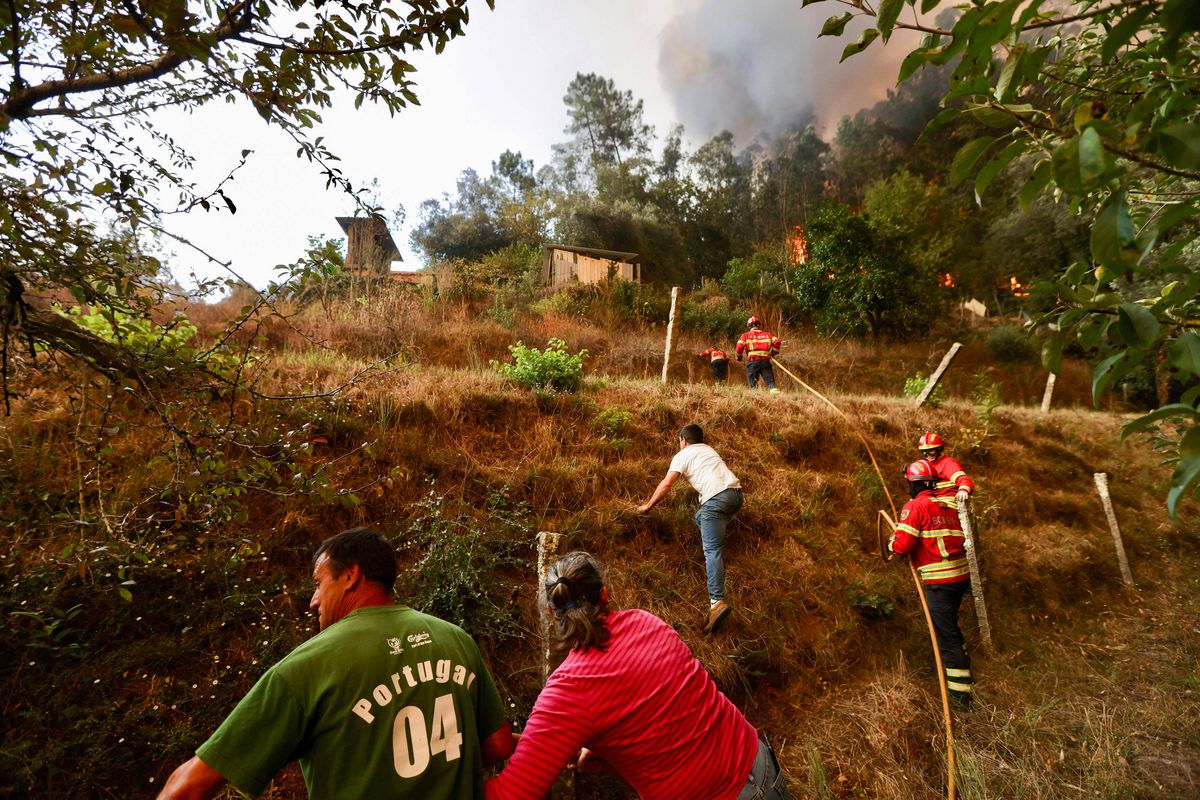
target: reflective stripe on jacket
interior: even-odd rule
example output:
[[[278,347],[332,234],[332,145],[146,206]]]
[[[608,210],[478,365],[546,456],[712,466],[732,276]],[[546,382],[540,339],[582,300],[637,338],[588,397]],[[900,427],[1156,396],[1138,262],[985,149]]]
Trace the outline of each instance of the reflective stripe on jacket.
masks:
[[[969,567],[965,556],[964,537],[956,512],[939,504],[932,491],[924,491],[904,505],[896,529],[891,549],[898,554],[910,554],[922,582],[926,584],[952,583],[969,579]]]
[[[771,358],[779,352],[781,345],[781,340],[768,332],[760,330],[750,330],[740,336],[736,346],[736,351],[739,357],[743,356],[750,360],[758,360]]]

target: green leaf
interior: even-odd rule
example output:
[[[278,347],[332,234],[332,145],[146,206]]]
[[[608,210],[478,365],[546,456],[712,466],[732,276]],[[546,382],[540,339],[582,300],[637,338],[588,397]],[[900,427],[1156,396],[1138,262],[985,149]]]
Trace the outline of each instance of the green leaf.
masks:
[[[1186,331],[1172,342],[1168,350],[1168,362],[1172,368],[1187,375],[1200,376],[1200,336],[1192,331]]]
[[[1102,319],[1092,316],[1079,325],[1077,336],[1081,346],[1089,352],[1096,348],[1107,332],[1112,322],[1113,317],[1106,317]]]
[[[1015,76],[1026,51],[1026,43],[1019,43],[1011,50],[998,79],[994,94],[997,101],[1004,102],[1010,94],[1009,89]]]
[[[922,14],[926,14],[928,13],[938,6],[941,0],[921,0],[921,4],[920,9]]]
[[[1112,159],[1109,153],[1105,150],[1099,133],[1093,128],[1089,127],[1078,136],[1079,164],[1079,173],[1081,182],[1084,187],[1095,185],[1108,172],[1112,165]]]
[[[902,62],[896,83],[902,83],[910,77],[918,69],[930,60],[930,54],[925,49],[911,51]],[[938,115],[939,119],[944,113],[951,112],[957,116],[958,109],[946,109]],[[931,122],[931,126],[935,123]]]
[[[1019,193],[1018,199],[1023,212],[1027,212],[1038,195],[1042,192],[1049,182],[1052,176],[1052,167],[1049,159],[1044,159],[1035,167],[1030,178],[1022,188]]]
[[[1193,169],[1200,166],[1200,124],[1185,122],[1164,127],[1153,139],[1151,144],[1175,167],[1181,169]]]
[[[1200,455],[1196,451],[1200,446],[1200,427],[1193,427],[1185,435],[1180,444],[1180,459],[1172,476],[1170,489],[1168,493],[1168,510],[1172,517],[1177,516],[1178,506],[1183,498],[1194,486],[1200,474]]]
[[[951,164],[949,180],[950,185],[954,186],[962,182],[971,171],[973,167],[991,145],[996,141],[996,137],[984,136],[969,141],[957,152]]]
[[[1065,337],[1061,332],[1053,335],[1046,340],[1043,344],[1041,354],[1042,365],[1050,372],[1057,375],[1060,371],[1061,354],[1065,343]]]
[[[1113,377],[1113,369],[1119,365],[1128,355],[1128,351],[1122,351],[1099,363],[1093,372],[1092,395],[1094,405],[1098,406],[1100,397]]]
[[[851,56],[863,51],[880,35],[880,32],[874,28],[867,28],[862,34],[858,40],[846,46],[843,51],[841,58],[839,62],[844,61]]]
[[[1153,424],[1163,419],[1171,417],[1190,417],[1193,421],[1200,420],[1200,414],[1193,408],[1187,405],[1177,403],[1161,407],[1126,424],[1122,429],[1122,439],[1126,438],[1133,433],[1148,429]]]
[[[1157,338],[1161,330],[1161,325],[1151,312],[1144,307],[1133,303],[1126,303],[1118,307],[1118,334],[1125,343],[1132,347],[1144,347],[1154,342]]]
[[[1135,265],[1140,254],[1136,247],[1136,231],[1130,216],[1126,196],[1122,191],[1114,194],[1097,216],[1092,225],[1090,245],[1093,259],[1100,264],[1115,270],[1123,270]]]
[[[982,204],[982,195],[993,180],[1014,158],[1025,150],[1026,144],[1025,139],[1017,139],[1004,148],[999,155],[984,166],[977,175],[975,183],[975,199],[977,204]]]
[[[905,0],[881,0],[877,8],[876,17],[876,23],[884,42],[888,42],[898,16],[905,4]]]
[[[802,0],[801,4],[801,8],[807,7],[809,5],[821,2],[825,2],[825,0]]]
[[[819,37],[828,36],[841,36],[847,23],[854,17],[850,11],[843,14],[829,17],[824,24],[821,31],[818,35]]]
[[[1127,44],[1153,10],[1153,6],[1144,6],[1133,10],[1110,30],[1101,49],[1102,63],[1109,63],[1123,46]]]

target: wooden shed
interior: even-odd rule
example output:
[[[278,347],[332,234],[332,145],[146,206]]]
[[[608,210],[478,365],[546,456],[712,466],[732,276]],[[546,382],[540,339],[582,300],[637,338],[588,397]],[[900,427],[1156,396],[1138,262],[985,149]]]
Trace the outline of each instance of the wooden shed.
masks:
[[[544,246],[543,273],[543,283],[555,289],[572,282],[588,284],[600,283],[615,276],[632,282],[641,283],[641,271],[637,253],[616,251],[554,244]]]
[[[391,271],[391,262],[402,261],[400,252],[383,220],[378,217],[338,217],[337,221],[347,236],[345,267],[347,273],[354,277],[369,278],[387,278]]]

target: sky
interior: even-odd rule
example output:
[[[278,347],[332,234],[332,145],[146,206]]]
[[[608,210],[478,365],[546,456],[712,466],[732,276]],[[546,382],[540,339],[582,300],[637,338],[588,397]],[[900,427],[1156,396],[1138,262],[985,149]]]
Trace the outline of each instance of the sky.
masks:
[[[496,0],[496,10],[474,1],[465,36],[451,42],[440,56],[428,51],[413,55],[420,104],[392,116],[367,104],[355,111],[349,97],[325,112],[320,134],[339,157],[346,176],[359,184],[378,179],[380,204],[388,210],[402,203],[408,215],[404,225],[391,231],[405,261],[393,268],[420,269],[424,260],[409,247],[409,234],[421,201],[453,191],[458,173],[469,167],[489,175],[492,161],[506,149],[518,150],[538,168],[549,161],[552,144],[566,140],[563,95],[577,73],[597,72],[644,101],[645,118],[662,138],[678,121],[693,148],[725,128],[733,131],[742,145],[814,113],[823,128],[882,97],[893,83],[905,43],[896,41],[837,65],[842,48],[858,34],[852,25],[843,39],[816,37],[825,18],[843,9],[830,3],[801,8],[799,0]],[[227,191],[238,207],[237,214],[196,212],[170,221],[168,226],[217,260],[231,262],[234,273],[260,288],[275,276],[275,266],[299,259],[310,235],[343,236],[335,217],[352,213],[352,203],[341,190],[327,189],[318,167],[296,157],[296,145],[280,130],[267,126],[247,104],[214,103],[189,116],[177,111],[163,113],[156,122],[197,158],[196,182],[210,188],[236,165],[243,148],[254,151]],[[169,243],[177,278],[187,285],[190,270],[209,277],[221,270],[181,244]]]

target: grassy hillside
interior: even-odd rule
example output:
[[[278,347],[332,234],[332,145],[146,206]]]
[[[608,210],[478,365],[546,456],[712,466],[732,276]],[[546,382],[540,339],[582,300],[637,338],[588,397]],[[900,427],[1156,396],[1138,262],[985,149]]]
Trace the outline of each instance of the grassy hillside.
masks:
[[[273,349],[253,370],[261,393],[314,395],[289,401],[161,397],[171,410],[151,415],[140,397],[81,374],[24,373],[26,394],[0,423],[0,610],[6,622],[0,645],[0,797],[126,797],[150,794],[213,728],[264,668],[314,632],[307,559],[320,539],[347,526],[368,524],[394,537],[402,552],[401,597],[462,623],[479,638],[516,720],[527,714],[540,684],[534,573],[536,531],[556,531],[606,561],[616,606],[646,608],[674,624],[726,693],[777,742],[796,797],[929,798],[944,796],[943,733],[928,640],[908,570],[877,555],[876,517],[888,503],[857,435],[866,435],[900,504],[903,468],[923,430],[939,430],[973,475],[996,652],[973,650],[980,710],[956,717],[961,797],[1193,797],[1200,791],[1200,544],[1194,504],[1172,523],[1163,508],[1168,472],[1146,439],[1120,440],[1121,414],[1089,410],[1086,365],[1071,363],[1057,385],[1056,412],[1038,413],[1044,375],[1033,360],[998,365],[978,335],[951,330],[925,341],[868,346],[785,330],[785,361],[846,412],[847,421],[782,377],[780,397],[712,386],[695,358],[701,340],[684,335],[669,386],[659,384],[662,328],[549,314],[520,316],[506,327],[466,304],[432,306],[400,293],[369,308],[308,309],[285,325],[268,321],[255,333]],[[633,513],[666,470],[680,425],[698,421],[747,489],[747,505],[734,521],[725,559],[736,615],[717,637],[703,638],[704,569],[689,496],[680,488],[648,516]],[[552,335],[591,352],[585,389],[574,395],[538,395],[505,383],[487,364],[518,338],[539,346]],[[969,345],[947,378],[949,398],[940,408],[915,410],[899,393],[905,378],[934,366],[952,340]],[[1107,471],[1138,590],[1124,591],[1091,474]],[[278,778],[267,797],[303,797],[297,770]],[[971,393],[995,381],[1004,404],[988,415]],[[579,789],[580,797],[621,797],[615,786],[593,782]],[[964,608],[964,629],[975,644],[973,611]],[[180,444],[183,422],[202,433]],[[383,371],[360,371],[392,355]]]

